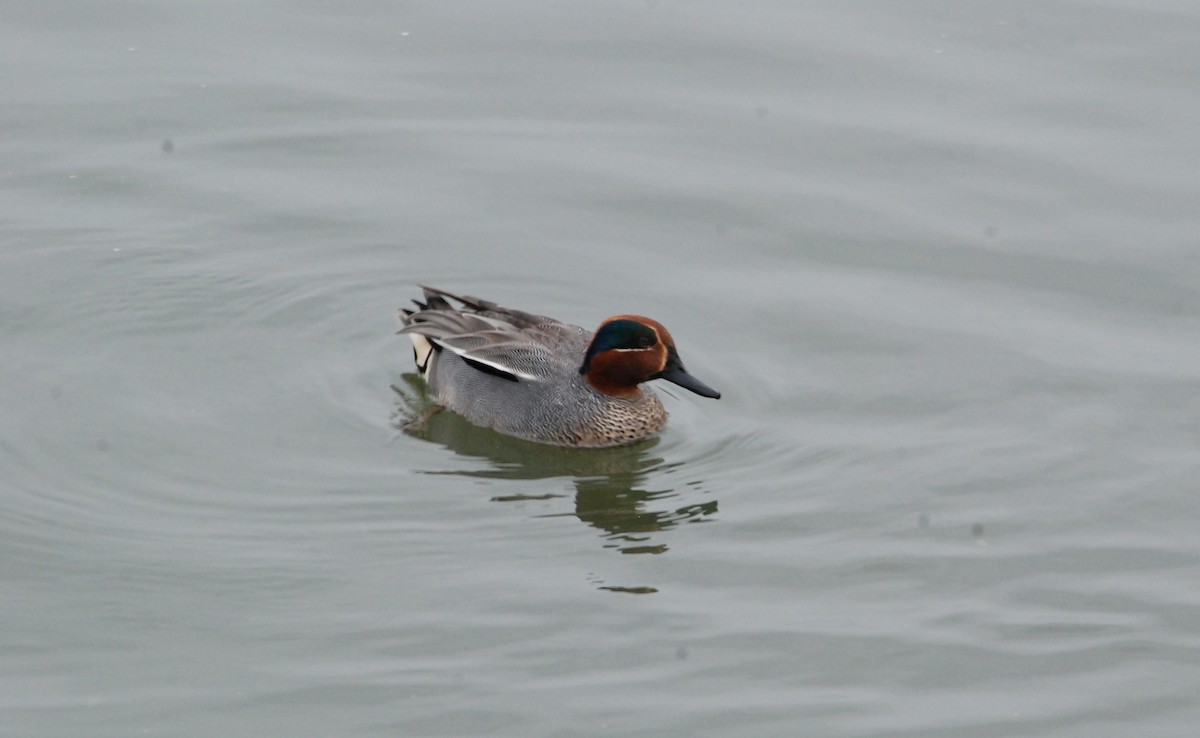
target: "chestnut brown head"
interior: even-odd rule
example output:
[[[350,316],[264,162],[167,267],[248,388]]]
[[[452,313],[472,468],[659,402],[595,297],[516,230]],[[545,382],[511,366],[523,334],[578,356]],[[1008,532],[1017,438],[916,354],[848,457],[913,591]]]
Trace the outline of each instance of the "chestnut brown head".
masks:
[[[594,388],[609,395],[632,396],[639,393],[638,384],[657,378],[665,379],[704,397],[719,398],[721,394],[688,373],[679,357],[671,335],[663,325],[652,319],[635,315],[620,315],[608,319],[598,328],[586,353],[580,372]]]

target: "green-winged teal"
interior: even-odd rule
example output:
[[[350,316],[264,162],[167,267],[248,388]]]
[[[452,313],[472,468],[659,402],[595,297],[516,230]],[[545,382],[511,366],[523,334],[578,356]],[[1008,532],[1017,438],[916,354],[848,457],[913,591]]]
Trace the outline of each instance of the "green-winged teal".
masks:
[[[547,317],[507,308],[478,298],[462,296],[422,285],[425,302],[415,301],[417,310],[402,309],[398,316],[402,332],[412,339],[416,363],[437,402],[476,424],[531,441],[571,447],[605,447],[633,443],[661,430],[668,415],[653,391],[639,385],[654,378],[665,379],[704,397],[719,398],[721,394],[686,372],[668,330],[656,320],[636,315],[619,315],[605,320],[595,333]],[[446,298],[463,304],[455,309]]]

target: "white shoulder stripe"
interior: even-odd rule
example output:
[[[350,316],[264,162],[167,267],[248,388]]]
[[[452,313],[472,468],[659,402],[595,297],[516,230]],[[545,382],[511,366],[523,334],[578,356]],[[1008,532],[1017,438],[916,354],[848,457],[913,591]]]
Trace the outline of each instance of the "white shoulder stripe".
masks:
[[[543,381],[541,377],[521,371],[509,365],[499,362],[493,358],[482,357],[470,351],[462,349],[437,338],[430,338],[431,341],[439,346],[473,362],[488,366],[500,372],[529,381]]]

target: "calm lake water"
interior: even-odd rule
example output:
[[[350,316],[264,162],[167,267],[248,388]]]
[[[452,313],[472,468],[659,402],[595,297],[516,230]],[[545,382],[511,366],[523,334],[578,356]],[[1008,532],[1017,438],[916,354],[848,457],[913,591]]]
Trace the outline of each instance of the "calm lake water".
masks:
[[[1200,6],[1191,0],[1075,2],[561,3],[13,3],[0,23],[0,470],[0,734],[7,736],[1041,736],[1193,736],[1200,717]],[[612,313],[647,313],[671,328],[690,371],[724,393],[718,402],[666,387],[672,420],[662,437],[624,450],[566,451],[509,440],[444,413],[416,432],[404,426],[427,405],[393,312],[417,294],[420,281],[593,327]]]

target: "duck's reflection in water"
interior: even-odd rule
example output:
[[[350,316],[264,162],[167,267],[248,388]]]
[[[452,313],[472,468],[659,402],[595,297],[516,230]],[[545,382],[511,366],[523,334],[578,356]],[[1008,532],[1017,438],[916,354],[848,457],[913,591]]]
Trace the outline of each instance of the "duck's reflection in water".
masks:
[[[702,522],[718,511],[716,499],[671,508],[670,501],[681,497],[677,488],[647,489],[651,477],[658,481],[680,468],[679,464],[670,465],[652,451],[660,442],[656,437],[634,445],[608,449],[570,449],[529,442],[476,426],[451,411],[438,412],[425,396],[423,382],[410,373],[403,377],[408,387],[393,387],[399,398],[394,423],[403,433],[444,446],[460,455],[489,461],[490,469],[425,472],[517,481],[563,477],[571,479],[575,489],[574,513],[558,513],[554,515],[572,515],[603,532],[606,546],[628,554],[667,552],[667,545],[653,535],[685,522]],[[492,497],[499,502],[549,498],[560,495],[513,492]],[[698,485],[690,483],[687,488],[694,491]]]

